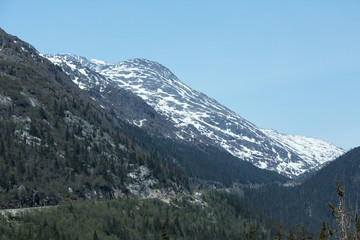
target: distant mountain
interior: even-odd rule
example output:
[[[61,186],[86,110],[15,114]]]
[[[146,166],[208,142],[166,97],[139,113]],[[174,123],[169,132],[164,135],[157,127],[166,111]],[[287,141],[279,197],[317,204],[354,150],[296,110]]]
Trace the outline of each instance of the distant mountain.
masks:
[[[152,113],[155,117],[151,119],[143,114],[137,114],[134,118],[129,117],[128,121],[140,127],[150,129],[153,133],[158,132],[164,136],[181,140],[191,143],[198,142],[219,147],[227,151],[237,158],[245,160],[260,168],[275,171],[283,175],[293,178],[310,171],[316,170],[345,152],[342,149],[324,141],[308,137],[283,135],[273,130],[261,129],[220,104],[216,101],[199,92],[192,89],[181,82],[170,70],[158,63],[144,59],[135,59],[114,64],[110,64],[100,61],[68,54],[46,55],[50,61],[59,66],[71,76],[72,80],[82,88],[97,92],[96,100],[101,103],[105,98],[108,105],[115,106],[120,103],[115,98],[111,99],[106,95],[113,94],[113,90],[109,90],[110,85],[112,89],[114,84],[141,97],[145,102],[156,110],[157,114]],[[157,126],[154,130],[150,125]],[[161,123],[157,123],[157,119],[161,120]]]

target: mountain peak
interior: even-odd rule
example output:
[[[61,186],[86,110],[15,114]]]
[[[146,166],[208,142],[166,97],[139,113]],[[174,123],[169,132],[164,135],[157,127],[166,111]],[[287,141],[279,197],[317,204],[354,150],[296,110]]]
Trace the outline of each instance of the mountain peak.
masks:
[[[115,64],[120,64],[125,62],[141,65],[145,65],[143,66],[150,65],[161,65],[161,64],[151,60],[143,58],[133,58],[126,61],[122,61]]]

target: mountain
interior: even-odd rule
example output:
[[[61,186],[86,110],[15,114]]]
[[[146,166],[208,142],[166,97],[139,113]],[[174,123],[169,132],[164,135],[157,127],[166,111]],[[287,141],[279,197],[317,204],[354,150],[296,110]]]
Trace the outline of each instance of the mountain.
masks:
[[[163,116],[161,115],[150,106],[141,98],[132,92],[120,87],[115,83],[102,75],[82,65],[83,61],[79,58],[79,62],[75,61],[67,64],[63,64],[62,60],[58,58],[49,58],[55,65],[61,65],[63,70],[70,76],[74,83],[78,85],[80,89],[86,90],[88,94],[100,104],[102,108],[107,109],[108,111],[122,120],[145,129],[152,133],[154,135],[167,136],[171,138],[177,137],[173,134],[175,129],[171,123]],[[102,61],[95,61],[101,65]]]
[[[34,47],[0,29],[0,177],[0,208],[6,208],[55,204],[64,199],[110,199],[120,196],[131,194],[141,197],[175,195],[189,192],[188,178],[174,165],[170,165],[139,145],[128,132],[135,127],[113,116],[81,89],[58,67],[38,54]]]
[[[140,97],[109,82],[107,78],[89,69],[85,69],[79,77],[79,81],[87,80],[81,77],[86,74],[93,77],[94,83],[89,91],[82,90],[63,70],[38,53],[34,47],[14,36],[9,35],[0,28],[0,201],[0,208],[9,208],[29,206],[53,205],[65,199],[110,199],[122,196],[133,195],[141,198],[154,197],[167,197],[177,195],[189,194],[192,188],[198,187],[203,188],[205,184],[218,187],[228,187],[235,183],[244,184],[258,184],[283,183],[289,179],[274,172],[260,169],[245,161],[241,161],[225,151],[210,145],[200,144],[194,145],[184,141],[177,141],[173,139],[174,128],[165,117],[159,114]],[[141,124],[135,120],[149,119],[142,124],[153,131],[137,127]],[[106,100],[99,100],[103,95],[104,88],[108,91]]]
[[[62,68],[80,88],[98,102],[102,108],[106,110],[112,115],[123,121],[130,123],[137,128],[124,128],[122,129],[144,148],[170,164],[174,164],[180,168],[196,185],[204,183],[212,185],[231,187],[233,183],[250,184],[260,184],[276,182],[286,182],[288,179],[272,172],[261,170],[249,163],[238,159],[227,152],[223,149],[212,145],[208,138],[199,135],[199,138],[191,142],[181,139],[176,136],[176,128],[171,120],[160,114],[140,97],[128,90],[125,90],[117,84],[91,69],[86,66],[93,66],[84,58],[78,58],[79,61],[65,62],[60,58],[47,56],[54,63]],[[193,131],[198,131],[193,127],[189,127],[187,130],[189,138]],[[102,63],[99,61],[93,61],[96,63]]]
[[[260,210],[264,214],[272,218],[280,221],[289,226],[304,223],[307,227],[314,232],[318,232],[323,221],[335,227],[333,217],[327,203],[338,204],[338,200],[336,194],[336,181],[345,191],[347,209],[355,211],[360,204],[359,197],[360,175],[360,147],[357,147],[344,154],[321,169],[313,176],[300,185],[292,188],[286,187],[262,187],[254,191],[250,189],[245,190],[244,199],[249,205],[256,209]]]
[[[176,141],[170,137],[159,137],[154,131],[150,134],[142,128],[129,123],[129,119],[138,116],[155,119],[153,124],[168,124],[166,120],[139,97],[116,86],[106,85],[115,92],[115,99],[123,101],[121,106],[111,107],[110,102],[96,100],[98,83],[91,91],[82,91],[63,70],[41,56],[34,47],[0,29],[0,213],[0,239],[88,239],[99,234],[100,239],[159,239],[158,227],[166,220],[171,236],[180,239],[198,238],[219,239],[242,237],[253,225],[259,238],[268,239],[274,234],[277,223],[248,208],[242,201],[232,195],[215,191],[191,195],[191,187],[209,182],[213,188],[227,186],[237,183],[248,185],[261,185],[271,183],[282,183],[288,179],[276,173],[260,169],[245,161],[240,161],[227,152],[215,147],[200,144],[192,145],[185,141]],[[99,82],[104,78],[95,74]],[[36,206],[49,206],[45,208],[30,208]]]
[[[198,142],[219,147],[224,149],[237,158],[250,162],[260,168],[275,171],[290,178],[294,178],[305,173],[319,169],[328,162],[343,154],[343,150],[327,142],[309,137],[284,135],[272,130],[262,129],[249,122],[216,101],[199,92],[192,89],[180,81],[170,70],[158,63],[144,59],[134,59],[114,64],[109,64],[102,61],[90,59],[69,54],[60,54],[56,55],[45,55],[48,59],[68,73],[74,82],[78,84],[80,88],[96,91],[98,95],[95,99],[100,102],[104,99],[112,106],[119,104],[115,99],[111,100],[106,95],[113,92],[106,87],[116,85],[139,96],[158,113],[155,118],[163,120],[161,124],[157,124],[156,130],[149,126],[149,117],[140,114],[135,118],[127,120],[140,127],[146,128],[153,132],[158,132],[163,135],[192,143]],[[102,76],[101,81],[97,80],[93,76]]]
[[[359,205],[357,194],[360,176],[360,148],[356,148],[329,163],[301,185],[290,188],[279,187],[289,179],[272,171],[261,169],[236,157],[223,149],[217,141],[222,137],[225,145],[230,135],[236,139],[236,131],[246,140],[245,134],[253,134],[253,145],[248,145],[251,151],[262,144],[269,147],[276,143],[273,147],[275,152],[297,151],[299,158],[327,158],[322,148],[329,147],[325,142],[305,137],[284,135],[271,130],[260,129],[220,105],[215,101],[183,85],[176,79],[167,83],[166,79],[173,76],[165,67],[149,61],[137,59],[125,62],[129,81],[127,90],[121,84],[100,71],[116,66],[71,55],[49,57],[57,66],[37,52],[33,46],[0,30],[0,209],[7,208],[63,204],[38,211],[23,210],[23,214],[15,216],[0,210],[0,239],[87,239],[98,235],[103,239],[150,239],[159,238],[159,225],[166,220],[170,235],[179,239],[199,238],[216,239],[230,239],[241,238],[253,228],[258,239],[272,239],[279,219],[288,225],[304,223],[314,232],[319,230],[319,224],[332,218],[326,206],[327,201],[336,202],[334,181],[339,180],[346,186],[346,196],[353,207]],[[203,189],[206,184],[214,189],[240,186],[237,192],[243,199],[223,191],[212,190],[201,193],[191,194],[191,188]],[[243,201],[271,217],[270,219],[250,209]],[[165,102],[152,95],[156,87]],[[208,134],[216,130],[224,134],[217,137]],[[163,103],[158,109],[149,99]],[[147,86],[144,91],[139,87],[140,83]],[[227,124],[229,128],[224,133],[223,126]],[[104,202],[86,200],[113,200]],[[139,77],[136,84],[134,71]],[[173,120],[171,112],[179,118]],[[63,201],[68,199],[86,201]],[[309,154],[308,145],[313,145]],[[240,128],[235,131],[232,124]],[[145,200],[141,198],[163,198]],[[171,106],[173,111],[166,112]]]

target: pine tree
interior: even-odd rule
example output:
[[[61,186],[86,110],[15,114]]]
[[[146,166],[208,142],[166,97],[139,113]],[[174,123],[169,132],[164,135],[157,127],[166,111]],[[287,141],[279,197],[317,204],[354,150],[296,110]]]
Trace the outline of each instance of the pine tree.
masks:
[[[298,225],[302,227],[301,228],[299,232],[298,231],[298,235],[297,239],[301,240],[312,239],[313,239],[313,233],[307,231],[307,230],[304,225]]]
[[[162,223],[162,227],[161,238],[159,239],[164,240],[168,240],[170,239],[168,235],[167,234],[166,226],[166,222],[164,222]]]
[[[318,240],[328,240],[328,236],[326,226],[324,221],[322,224],[321,230],[320,228]]]
[[[296,240],[295,235],[292,227],[289,232],[289,234],[287,238],[287,240]]]
[[[277,233],[275,234],[274,239],[279,240],[283,240],[284,238],[284,234],[283,230],[284,232],[284,227],[281,225],[280,225]]]
[[[256,235],[255,227],[252,225],[251,224],[249,232],[247,233],[246,234],[247,239],[250,240],[256,240],[255,234]]]
[[[93,240],[98,240],[98,237],[95,229],[93,236]]]
[[[360,219],[357,209],[356,211],[354,223],[354,237],[356,240],[360,239]]]

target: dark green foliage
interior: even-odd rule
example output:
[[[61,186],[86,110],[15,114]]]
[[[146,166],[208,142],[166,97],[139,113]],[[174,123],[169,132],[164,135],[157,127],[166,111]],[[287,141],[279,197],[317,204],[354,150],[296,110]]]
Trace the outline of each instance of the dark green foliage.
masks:
[[[291,239],[300,240],[313,239],[313,234],[306,229],[302,224],[298,224],[298,225],[291,227],[289,231],[288,238],[286,239],[293,240]]]
[[[342,185],[346,186],[346,200],[348,206],[356,207],[360,205],[359,197],[360,169],[360,147],[351,150],[326,166],[315,175],[301,185],[293,187],[264,186],[258,189],[245,189],[244,200],[255,209],[261,210],[261,212],[268,216],[286,224],[289,227],[301,223],[313,232],[318,232],[324,221],[334,227],[334,220],[327,203],[337,201],[337,197],[334,193],[334,189],[338,180]]]
[[[360,239],[360,220],[359,213],[357,212],[355,213],[354,222],[354,236],[356,239]]]
[[[208,192],[204,196],[205,205],[200,205],[188,197],[174,199],[168,204],[156,199],[140,200],[129,198],[100,202],[89,201],[77,202],[66,201],[58,206],[37,211],[26,212],[16,217],[10,217],[11,221],[0,215],[0,239],[40,239],[61,239],[63,235],[68,239],[74,239],[85,240],[98,238],[103,240],[114,239],[140,239],[144,240],[165,239],[201,239],[211,240],[226,239],[243,239],[251,225],[256,233],[256,239],[271,239],[277,226],[272,222],[251,211],[236,199],[226,194]],[[166,220],[166,226],[162,225]]]
[[[288,236],[286,239],[287,240],[296,240],[295,234],[292,228],[290,228]]]
[[[145,149],[155,154],[160,158],[171,164],[175,164],[180,167],[187,176],[196,184],[203,183],[218,184],[216,185],[231,187],[233,183],[250,184],[267,184],[277,182],[287,182],[288,178],[280,175],[276,172],[260,169],[248,162],[242,161],[232,155],[224,150],[211,146],[206,146],[199,143],[195,145],[184,142],[180,142],[169,139],[159,138],[149,135],[142,129],[128,125],[123,125],[124,133],[133,137],[138,144]]]
[[[163,222],[162,225],[162,229],[160,237],[161,240],[168,240],[170,239],[167,233],[166,224],[166,222]]]
[[[318,240],[328,240],[328,230],[324,221],[322,224],[322,226],[319,232]]]
[[[99,240],[98,236],[97,235],[96,231],[95,229],[93,236],[93,240]]]
[[[135,170],[141,165],[150,168],[154,177],[160,180],[157,187],[165,187],[174,182],[189,188],[186,177],[177,170],[137,144],[130,135],[125,135],[118,120],[107,113],[85,93],[76,86],[62,70],[40,56],[27,44],[18,39],[7,34],[0,29],[0,36],[4,41],[0,55],[0,94],[11,99],[11,103],[6,105],[0,103],[0,208],[9,208],[55,204],[66,198],[77,199],[89,198],[94,199],[110,199],[114,197],[114,190],[126,192],[126,184],[130,181],[127,177],[127,173]],[[29,50],[25,51],[15,51],[22,48]]]
[[[256,240],[255,234],[256,235],[255,227],[253,225],[249,227],[251,228],[250,229],[248,233],[246,233],[246,236],[248,240]]]
[[[284,238],[284,233],[285,235],[284,231],[284,227],[281,225],[280,225],[278,230],[274,236],[274,239],[279,240],[283,240]]]

